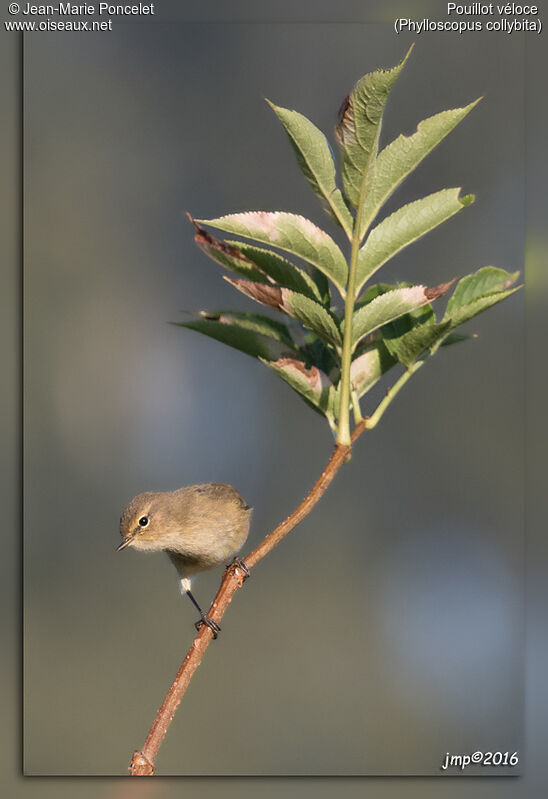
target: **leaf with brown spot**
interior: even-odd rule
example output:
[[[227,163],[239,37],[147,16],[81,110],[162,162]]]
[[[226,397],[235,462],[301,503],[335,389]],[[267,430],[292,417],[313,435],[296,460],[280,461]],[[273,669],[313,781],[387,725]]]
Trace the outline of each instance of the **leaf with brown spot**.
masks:
[[[297,358],[282,357],[276,361],[264,362],[271,368],[301,396],[307,404],[319,413],[327,418],[332,426],[334,423],[334,412],[333,405],[336,393],[333,385],[327,376],[315,366],[307,367],[305,363]]]
[[[317,300],[321,302],[320,292],[314,280],[307,272],[300,268],[278,253],[246,242],[227,241],[228,244],[237,245],[240,251],[263,273],[273,282],[279,286],[288,288]]]
[[[303,295],[285,288],[281,288],[254,283],[240,279],[224,278],[238,290],[256,301],[280,311],[298,320],[309,330],[320,338],[333,346],[338,347],[342,344],[340,333],[333,315],[319,303]]]
[[[353,317],[353,330],[352,339],[354,347],[365,336],[382,326],[429,303],[426,286],[419,285],[417,286],[398,288],[384,293],[377,296],[368,303],[358,308]]]
[[[199,221],[212,227],[247,238],[268,244],[291,253],[310,263],[332,281],[343,295],[347,279],[348,269],[346,260],[341,250],[332,238],[310,220],[300,215],[284,212],[249,211],[241,213],[231,214],[215,219]]]
[[[363,202],[364,188],[364,177],[371,173],[370,169],[377,155],[378,141],[383,112],[390,92],[410,53],[410,49],[402,62],[392,69],[386,70],[380,69],[367,74],[358,81],[344,101],[339,112],[339,119],[335,131],[341,154],[341,170],[344,189],[349,200],[356,209]]]
[[[451,281],[445,282],[434,287],[426,287],[425,292],[426,297],[430,300],[434,300],[440,297],[445,295],[449,289],[455,282],[457,278],[453,278]]]
[[[235,244],[222,241],[211,234],[198,224],[194,218],[187,211],[187,216],[194,226],[195,232],[194,240],[201,250],[215,261],[231,271],[235,272],[257,282],[268,283],[268,278]]]
[[[282,289],[278,287],[263,284],[241,279],[230,278],[226,276],[223,278],[232,285],[239,291],[254,300],[277,310],[281,310],[282,304]]]

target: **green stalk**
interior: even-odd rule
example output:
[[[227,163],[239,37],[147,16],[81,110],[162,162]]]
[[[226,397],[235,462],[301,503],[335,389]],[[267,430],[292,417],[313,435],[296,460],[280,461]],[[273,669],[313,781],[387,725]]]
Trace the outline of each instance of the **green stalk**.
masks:
[[[363,421],[363,417],[361,411],[359,400],[358,396],[353,389],[351,392],[351,398],[353,410],[354,420],[354,424],[357,424]]]
[[[350,425],[350,407],[351,387],[350,372],[352,353],[352,325],[354,308],[356,297],[356,277],[357,265],[361,242],[366,234],[370,223],[362,230],[362,218],[365,206],[364,200],[367,186],[369,182],[373,183],[373,174],[377,155],[380,130],[379,124],[362,178],[358,206],[354,223],[348,281],[345,300],[344,328],[343,345],[341,363],[341,390],[339,414],[339,423],[337,443],[344,446],[351,446]]]
[[[401,389],[406,383],[424,363],[424,360],[417,361],[408,368],[393,385],[388,391],[386,395],[380,403],[373,414],[365,419],[365,430],[373,429],[378,423],[389,405]]]
[[[343,345],[341,363],[341,376],[340,415],[337,443],[343,446],[351,446],[350,425],[350,371],[352,351],[352,325],[355,299],[356,271],[360,245],[360,213],[358,213],[355,222],[352,239],[352,246],[345,305]]]

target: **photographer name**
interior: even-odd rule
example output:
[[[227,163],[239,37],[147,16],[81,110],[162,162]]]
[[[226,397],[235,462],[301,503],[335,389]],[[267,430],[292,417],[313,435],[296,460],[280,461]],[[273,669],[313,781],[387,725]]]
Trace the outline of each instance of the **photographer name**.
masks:
[[[27,3],[20,9],[23,15],[52,17],[56,15],[61,16],[105,15],[112,16],[126,16],[155,15],[155,3],[145,4],[141,3],[133,4],[118,4],[100,3],[97,5],[83,4],[60,3],[57,5],[38,5]]]

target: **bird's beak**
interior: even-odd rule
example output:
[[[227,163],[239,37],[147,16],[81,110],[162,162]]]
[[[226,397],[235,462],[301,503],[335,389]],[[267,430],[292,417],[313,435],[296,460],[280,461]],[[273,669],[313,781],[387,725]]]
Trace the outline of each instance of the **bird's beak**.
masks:
[[[124,549],[131,544],[134,538],[134,534],[131,534],[122,540],[121,544],[117,547],[116,551],[118,552]]]

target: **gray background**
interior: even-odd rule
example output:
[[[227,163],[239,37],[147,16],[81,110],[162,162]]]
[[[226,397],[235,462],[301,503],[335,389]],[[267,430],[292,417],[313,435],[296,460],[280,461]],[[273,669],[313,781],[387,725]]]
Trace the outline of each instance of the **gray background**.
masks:
[[[249,306],[220,280],[220,271],[194,247],[184,208],[201,217],[250,208],[291,209],[327,225],[296,167],[284,135],[262,97],[296,108],[329,132],[341,99],[361,73],[398,62],[408,43],[384,25],[169,25],[125,26],[107,38],[47,36],[27,42],[25,83],[26,213],[25,770],[35,774],[123,774],[132,748],[139,745],[191,639],[193,611],[178,599],[172,566],[162,556],[114,555],[119,511],[136,492],[219,478],[234,482],[256,508],[250,546],[290,510],[314,480],[330,451],[330,432],[287,388],[253,360],[165,323],[180,318],[182,309]],[[366,437],[316,513],[258,568],[225,617],[224,634],[209,652],[166,738],[158,763],[162,774],[436,774],[445,752],[520,748],[522,699],[523,419],[522,301],[519,296],[472,323],[480,340],[442,354],[412,382],[376,431]],[[430,114],[486,94],[486,100],[401,188],[391,207],[449,184],[478,193],[478,204],[400,255],[382,276],[436,283],[488,263],[519,269],[523,259],[523,67],[521,39],[439,36],[421,39],[391,98],[385,125],[385,142]],[[212,596],[219,575],[211,575],[196,586],[200,597]]]

